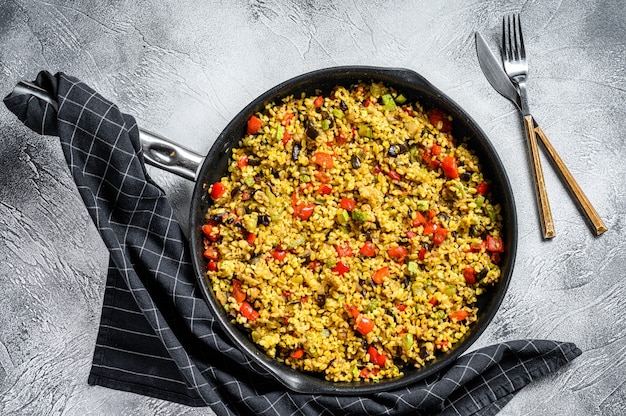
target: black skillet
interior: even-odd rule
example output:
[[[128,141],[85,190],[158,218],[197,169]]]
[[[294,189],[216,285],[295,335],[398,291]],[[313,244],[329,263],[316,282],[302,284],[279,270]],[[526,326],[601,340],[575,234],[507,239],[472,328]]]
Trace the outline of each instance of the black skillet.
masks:
[[[517,245],[517,219],[512,190],[505,170],[498,155],[486,135],[466,111],[418,74],[410,70],[361,66],[347,66],[322,69],[298,76],[282,83],[262,94],[235,116],[218,137],[205,158],[158,135],[142,130],[140,135],[146,162],[191,180],[195,181],[190,212],[190,247],[195,273],[207,303],[223,330],[238,348],[290,390],[303,393],[342,395],[361,395],[397,389],[420,380],[449,366],[478,339],[494,317],[505,295],[513,270]],[[439,108],[454,118],[452,135],[458,139],[469,137],[468,146],[477,153],[486,177],[492,181],[491,190],[493,196],[502,208],[505,251],[501,258],[502,275],[499,281],[478,299],[479,314],[469,333],[451,350],[442,354],[422,368],[405,368],[403,376],[376,382],[330,382],[317,375],[297,371],[269,357],[251,341],[247,334],[231,323],[231,319],[214,296],[211,288],[205,279],[206,262],[202,254],[204,250],[202,228],[211,200],[207,191],[211,184],[226,176],[232,148],[236,147],[245,134],[249,117],[263,110],[265,105],[290,95],[309,94],[327,94],[338,85],[349,86],[360,81],[380,81],[400,92],[413,102],[418,101],[425,109]],[[16,88],[17,93],[31,93],[43,98],[40,91],[33,90],[26,82]]]

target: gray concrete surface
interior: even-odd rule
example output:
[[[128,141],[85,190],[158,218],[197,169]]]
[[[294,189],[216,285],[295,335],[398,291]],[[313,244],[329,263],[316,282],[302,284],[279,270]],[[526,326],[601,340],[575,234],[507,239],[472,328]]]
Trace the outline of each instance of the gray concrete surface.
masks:
[[[469,111],[491,138],[506,167],[517,198],[520,232],[518,257],[511,287],[494,321],[474,347],[520,338],[546,338],[575,342],[584,352],[571,365],[523,390],[500,414],[509,415],[626,415],[626,281],[624,277],[626,186],[626,3],[618,0],[464,1],[429,2],[380,0],[363,2],[239,0],[225,1],[1,0],[0,5],[0,93],[3,97],[20,79],[33,79],[39,70],[63,71],[82,79],[136,118],[143,125],[203,154],[227,122],[253,98],[278,83],[306,71],[335,65],[362,64],[409,68],[418,71]],[[71,180],[57,140],[32,133],[2,106],[0,116],[0,415],[181,415],[212,414],[209,409],[196,409],[86,384],[98,323],[108,256]],[[600,238],[594,237],[545,156],[544,168],[558,236],[552,241],[542,241],[521,120],[512,106],[489,87],[476,62],[473,35],[478,29],[495,48],[502,14],[521,11],[531,67],[529,87],[531,109],[610,229]],[[191,183],[150,167],[151,176],[166,189],[184,224],[189,204]]]

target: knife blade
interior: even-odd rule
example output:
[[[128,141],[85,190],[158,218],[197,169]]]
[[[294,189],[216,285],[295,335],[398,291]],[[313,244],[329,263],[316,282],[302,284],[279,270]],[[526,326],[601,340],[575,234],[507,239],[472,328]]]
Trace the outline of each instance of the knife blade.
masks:
[[[516,105],[521,110],[520,98],[516,88],[502,68],[498,60],[493,53],[480,33],[476,32],[476,42],[477,54],[480,67],[488,81],[496,91]]]
[[[608,230],[608,229],[578,184],[558,153],[534,118],[533,123],[535,131],[554,165],[557,169],[569,190],[573,194],[576,201],[582,210],[597,236]],[[520,98],[517,90],[501,66],[499,61],[493,53],[480,33],[475,32],[477,54],[480,67],[488,81],[496,91],[513,103],[521,112],[521,107]]]

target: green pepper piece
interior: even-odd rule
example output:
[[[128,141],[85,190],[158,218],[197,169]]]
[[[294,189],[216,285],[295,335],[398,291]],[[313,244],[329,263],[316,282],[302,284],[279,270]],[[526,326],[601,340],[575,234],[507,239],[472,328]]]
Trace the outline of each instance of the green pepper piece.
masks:
[[[478,195],[475,200],[477,210],[478,209],[480,209],[483,205],[485,201],[485,199],[483,195]]]
[[[401,105],[405,103],[407,100],[407,99],[404,95],[400,94],[396,97],[395,96],[395,101],[396,103]]]
[[[406,351],[410,350],[414,343],[413,334],[409,333],[405,333],[402,337],[402,346],[405,351]]]
[[[495,223],[496,219],[496,215],[494,207],[492,205],[488,205],[487,207],[487,211],[490,218],[491,223]]]
[[[373,137],[373,132],[371,128],[371,127],[366,124],[362,124],[361,126],[360,124],[358,131],[359,135],[364,137],[371,138]]]
[[[337,212],[336,216],[336,220],[339,224],[344,225],[348,223],[350,219],[349,215],[347,210],[343,209],[339,209]]]
[[[367,215],[363,212],[355,209],[351,212],[351,216],[353,220],[362,221],[366,221],[367,219]]]
[[[396,104],[391,94],[385,94],[381,96],[383,103],[382,109],[386,110],[392,110],[396,108]]]
[[[277,127],[276,134],[276,140],[282,140],[284,135],[284,130],[282,125],[280,125]]]
[[[429,201],[425,200],[418,200],[416,203],[416,204],[418,211],[427,211],[429,208]]]

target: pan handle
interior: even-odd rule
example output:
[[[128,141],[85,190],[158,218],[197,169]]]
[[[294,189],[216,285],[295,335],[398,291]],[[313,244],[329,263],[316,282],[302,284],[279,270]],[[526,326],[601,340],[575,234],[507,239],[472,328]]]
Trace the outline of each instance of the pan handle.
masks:
[[[178,145],[155,133],[139,128],[139,137],[142,147],[146,163],[157,167],[187,179],[194,181],[196,180],[198,171],[204,161],[204,157],[197,154],[190,150]],[[20,81],[15,87],[10,95],[10,97],[29,94],[49,103],[53,107],[55,111],[58,111],[58,103],[46,90],[33,83],[25,81]]]
[[[192,181],[196,181],[198,172],[204,161],[204,157],[199,155],[192,151],[176,144],[157,134],[141,128],[139,130],[139,137],[143,150],[143,155],[146,163],[162,169]]]

